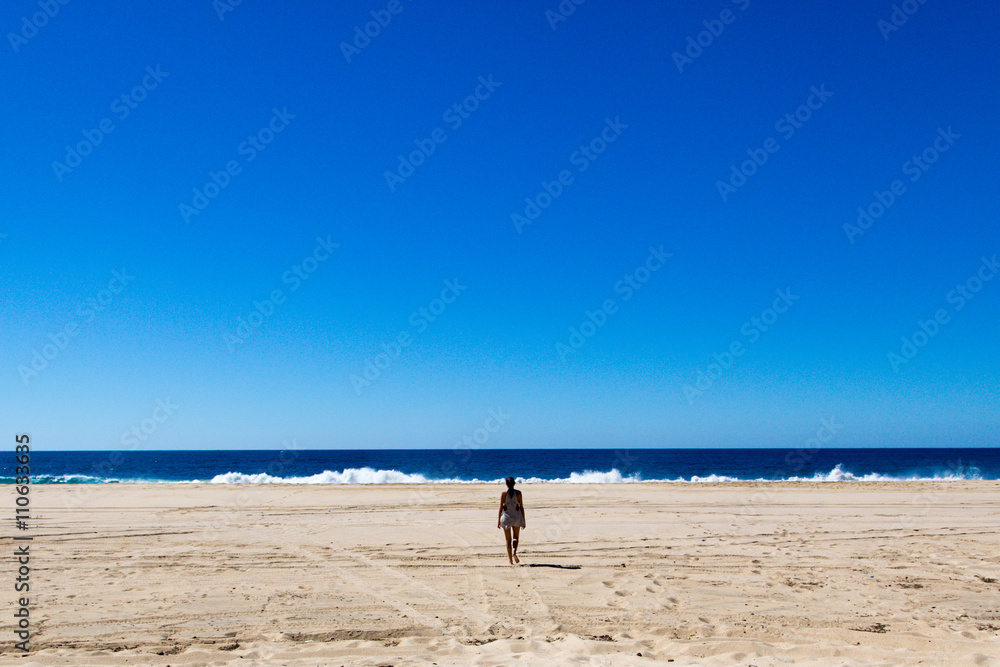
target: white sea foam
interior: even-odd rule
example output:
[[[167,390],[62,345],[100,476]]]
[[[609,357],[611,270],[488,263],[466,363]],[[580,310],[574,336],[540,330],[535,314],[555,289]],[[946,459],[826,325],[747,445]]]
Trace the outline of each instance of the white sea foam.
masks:
[[[778,479],[753,478],[745,479],[732,476],[712,474],[705,476],[694,475],[689,478],[657,479],[644,479],[638,474],[624,475],[614,468],[607,472],[588,470],[570,473],[568,477],[547,478],[537,477],[519,478],[519,484],[555,483],[562,484],[678,483],[699,484],[745,482],[819,482],[972,480],[983,479],[976,468],[943,473],[932,476],[892,476],[875,473],[857,475],[845,469],[839,464],[829,472],[818,472],[810,477],[795,476]],[[487,479],[429,478],[420,474],[409,474],[394,470],[363,468],[350,468],[337,472],[327,470],[316,475],[301,477],[278,477],[265,474],[248,474],[233,472],[215,476],[210,482],[222,484],[254,483],[259,484],[496,484],[503,484],[503,478]]]
[[[227,484],[251,483],[256,484],[418,484],[432,482],[426,477],[419,474],[409,474],[394,470],[378,470],[368,467],[361,468],[347,468],[340,472],[326,470],[315,475],[300,477],[281,477],[269,475],[265,473],[249,474],[234,472],[216,475],[210,483]],[[432,480],[439,483],[458,480]]]
[[[362,467],[334,471],[326,470],[315,475],[282,477],[261,473],[226,472],[209,479],[176,480],[99,477],[82,474],[43,475],[33,478],[34,483],[70,484],[91,483],[196,483],[233,484],[337,484],[342,485],[429,484],[503,484],[503,478],[483,479],[436,478],[417,473],[405,473],[399,470]],[[701,484],[743,482],[758,482],[765,483],[785,481],[799,482],[938,481],[984,480],[979,469],[973,466],[946,470],[930,475],[886,475],[878,473],[855,474],[839,464],[827,472],[818,472],[811,476],[792,476],[779,479],[745,478],[715,474],[667,479],[644,478],[638,473],[624,475],[616,468],[606,471],[585,470],[581,472],[571,472],[568,477],[545,478],[539,477],[518,478],[521,484],[553,483],[558,484],[601,484],[646,483]],[[13,484],[14,478],[0,478],[0,482]]]
[[[644,481],[637,475],[624,476],[615,468],[607,472],[586,470],[580,473],[572,472],[569,477],[563,478],[552,478],[548,479],[535,477],[521,479],[521,483],[566,483],[570,484],[579,483],[597,484],[604,483],[634,483]],[[503,481],[503,479],[491,480],[498,483]]]
[[[899,476],[885,475],[878,473],[869,473],[861,475],[856,475],[849,471],[844,470],[842,464],[838,464],[828,473],[817,472],[813,477],[789,477],[786,481],[802,481],[839,482],[862,481],[955,481],[964,480],[979,480],[983,478],[978,468],[973,467],[956,470],[949,470],[942,473],[937,473],[932,476],[910,475]]]
[[[702,483],[718,483],[743,481],[736,477],[712,474],[706,477],[696,476],[698,475],[692,476],[689,481],[682,478],[671,481],[679,482]]]

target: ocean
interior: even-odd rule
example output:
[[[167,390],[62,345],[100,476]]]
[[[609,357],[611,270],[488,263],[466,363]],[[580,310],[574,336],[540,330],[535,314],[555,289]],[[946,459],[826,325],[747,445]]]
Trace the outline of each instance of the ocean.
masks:
[[[210,483],[339,484],[454,483],[497,483],[512,475],[521,483],[631,483],[636,482],[689,483],[740,481],[813,481],[840,482],[886,480],[1000,480],[1000,448],[846,449],[542,449],[370,450],[328,450],[90,451],[32,451],[31,470],[33,483]],[[0,465],[0,483],[14,483],[15,462],[12,454]]]

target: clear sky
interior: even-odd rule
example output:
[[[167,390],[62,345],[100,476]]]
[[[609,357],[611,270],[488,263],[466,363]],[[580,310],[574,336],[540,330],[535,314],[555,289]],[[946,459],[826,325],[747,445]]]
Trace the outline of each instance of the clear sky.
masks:
[[[834,419],[832,446],[998,446],[1000,279],[993,261],[1000,253],[1000,131],[997,127],[1000,7],[991,1],[829,2],[750,1],[501,3],[201,1],[158,5],[15,0],[0,10],[3,186],[0,190],[0,423],[46,449],[117,449],[136,428],[141,448],[277,448],[291,438],[302,448],[447,447],[489,423],[489,447],[797,447]]]

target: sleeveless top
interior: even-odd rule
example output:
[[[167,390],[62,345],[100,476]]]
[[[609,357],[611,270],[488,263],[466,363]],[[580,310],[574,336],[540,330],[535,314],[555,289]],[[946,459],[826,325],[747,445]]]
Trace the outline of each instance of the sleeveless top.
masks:
[[[503,510],[500,521],[502,527],[509,528],[513,526],[524,527],[525,522],[520,504],[518,503],[516,491],[508,491],[506,496]]]

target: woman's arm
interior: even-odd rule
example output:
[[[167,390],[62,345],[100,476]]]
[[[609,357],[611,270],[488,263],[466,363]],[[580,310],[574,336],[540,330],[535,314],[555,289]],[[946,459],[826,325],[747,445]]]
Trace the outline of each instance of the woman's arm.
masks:
[[[523,496],[519,490],[518,492],[518,500],[521,507],[521,512],[526,524],[526,516],[524,504],[523,500]]]
[[[499,529],[501,527],[500,520],[503,512],[506,496],[506,492],[503,492],[501,496],[499,509],[498,514],[498,521],[497,525]]]

